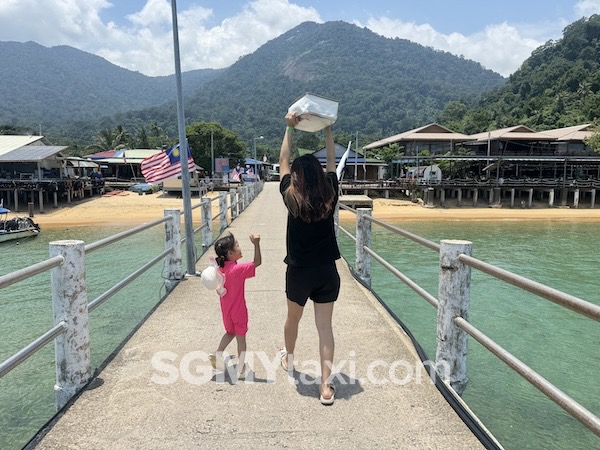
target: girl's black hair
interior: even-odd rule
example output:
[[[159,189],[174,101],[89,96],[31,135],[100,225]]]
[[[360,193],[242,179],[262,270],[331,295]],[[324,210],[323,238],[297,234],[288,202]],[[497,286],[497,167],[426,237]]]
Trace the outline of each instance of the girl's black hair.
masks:
[[[219,267],[223,268],[226,260],[228,251],[233,250],[235,245],[235,240],[234,236],[230,233],[230,234],[221,238],[216,241],[214,245],[214,249],[216,254],[217,255],[215,259],[219,266]]]

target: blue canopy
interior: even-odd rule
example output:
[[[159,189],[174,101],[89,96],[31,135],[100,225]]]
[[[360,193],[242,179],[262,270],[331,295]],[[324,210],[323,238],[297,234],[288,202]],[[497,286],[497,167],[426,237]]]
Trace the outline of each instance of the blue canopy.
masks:
[[[0,207],[0,214],[6,214],[10,212],[10,210],[6,208]]]

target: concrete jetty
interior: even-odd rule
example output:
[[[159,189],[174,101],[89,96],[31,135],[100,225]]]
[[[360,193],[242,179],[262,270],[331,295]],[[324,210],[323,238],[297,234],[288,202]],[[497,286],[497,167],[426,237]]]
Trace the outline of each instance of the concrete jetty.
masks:
[[[73,404],[32,443],[39,449],[89,448],[100,449],[164,448],[197,449],[286,447],[291,448],[439,448],[470,449],[483,447],[431,383],[409,339],[379,304],[372,294],[355,281],[343,259],[338,262],[342,285],[340,297],[334,309],[336,400],[332,406],[323,406],[319,401],[318,341],[311,302],[307,304],[300,327],[296,353],[296,370],[291,378],[279,365],[277,351],[283,344],[283,328],[286,312],[284,277],[286,213],[276,183],[268,183],[257,198],[234,222],[226,232],[232,232],[241,244],[244,262],[253,258],[253,247],[248,238],[249,233],[260,233],[263,260],[256,277],[246,282],[246,293],[250,320],[247,341],[255,376],[235,383],[231,376],[212,370],[207,355],[214,352],[223,333],[218,297],[202,285],[198,277],[188,277],[176,287]],[[206,268],[211,249],[197,263],[198,270]],[[227,350],[236,356],[235,340]]]

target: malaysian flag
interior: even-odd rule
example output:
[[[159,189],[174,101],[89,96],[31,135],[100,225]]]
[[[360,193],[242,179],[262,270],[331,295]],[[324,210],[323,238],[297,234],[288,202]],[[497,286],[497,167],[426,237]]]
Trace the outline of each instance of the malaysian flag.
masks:
[[[179,144],[178,145],[144,159],[141,164],[141,170],[144,177],[148,183],[154,183],[158,182],[179,176],[181,173],[180,155]],[[190,153],[188,153],[188,169],[191,171],[195,170],[195,163]]]

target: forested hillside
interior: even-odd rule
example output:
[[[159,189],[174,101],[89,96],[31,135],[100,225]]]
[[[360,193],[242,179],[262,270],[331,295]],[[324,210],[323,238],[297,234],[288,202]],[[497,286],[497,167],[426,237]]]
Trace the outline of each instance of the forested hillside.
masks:
[[[279,139],[285,111],[295,99],[307,92],[318,94],[340,101],[339,118],[335,130],[377,138],[425,124],[434,120],[448,101],[475,99],[483,92],[503,84],[505,79],[477,63],[401,39],[389,39],[345,22],[330,22],[322,24],[307,22],[267,43],[253,53],[242,58],[222,74],[219,78],[207,83],[191,97],[186,99],[186,118],[190,121],[216,121],[238,133],[245,141],[261,134],[270,139]],[[153,108],[142,112],[119,115],[113,119],[131,129],[139,127],[150,117],[156,118],[161,127],[176,135],[176,110],[172,108]]]
[[[175,99],[176,85],[174,77],[150,77],[118,67],[99,57],[67,46],[47,48],[35,43],[0,42],[0,124],[37,129],[40,124],[44,129],[74,120],[95,121],[104,116],[163,103]],[[190,94],[207,81],[216,77],[222,71],[209,69],[187,72],[182,77],[186,93]]]
[[[600,118],[600,14],[579,20],[566,27],[560,40],[548,42],[536,50],[509,79],[504,86],[485,95],[475,106],[467,102],[453,102],[448,104],[439,118],[439,122],[455,130],[470,134],[487,130],[523,124],[539,131],[549,129],[593,122]]]

